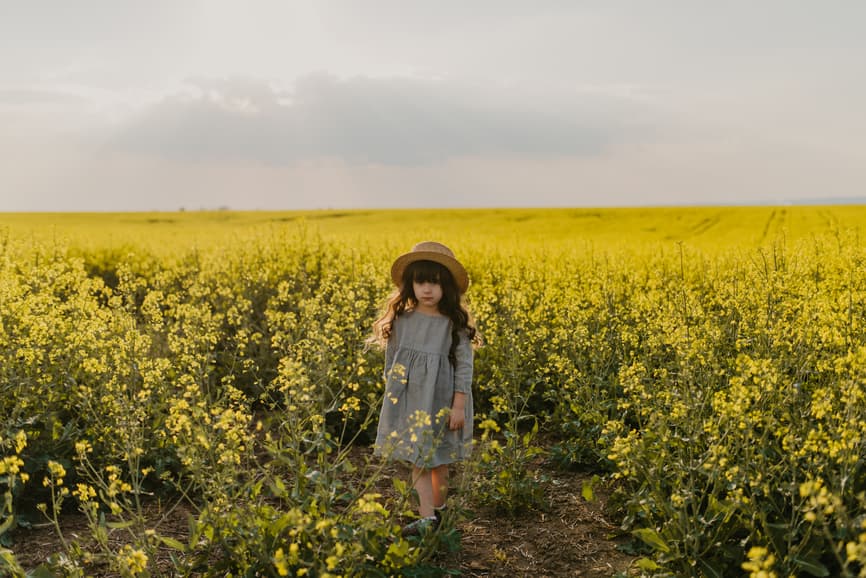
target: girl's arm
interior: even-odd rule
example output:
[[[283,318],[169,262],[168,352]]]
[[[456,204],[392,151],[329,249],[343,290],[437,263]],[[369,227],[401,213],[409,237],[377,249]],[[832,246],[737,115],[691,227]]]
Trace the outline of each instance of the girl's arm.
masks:
[[[455,391],[449,419],[449,429],[454,430],[460,430],[465,424],[465,405],[466,393],[456,392]]]
[[[455,353],[456,361],[454,376],[454,392],[448,427],[452,430],[461,429],[465,424],[465,410],[466,398],[471,392],[471,384],[473,372],[473,352],[470,341],[465,334],[461,334],[459,343]]]
[[[465,394],[471,393],[471,386],[473,374],[473,350],[467,335],[462,332],[459,334],[460,338],[455,354],[454,387],[454,391]]]

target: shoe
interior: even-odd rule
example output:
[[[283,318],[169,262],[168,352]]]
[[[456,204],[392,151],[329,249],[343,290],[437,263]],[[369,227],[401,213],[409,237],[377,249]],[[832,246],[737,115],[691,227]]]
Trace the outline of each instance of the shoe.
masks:
[[[401,531],[401,536],[405,537],[416,536],[421,536],[436,530],[439,524],[439,518],[435,517],[427,517],[418,519],[404,526]]]
[[[447,506],[443,505],[443,506],[438,508],[434,508],[434,513],[437,523],[437,527],[441,525],[444,517],[447,511]]]

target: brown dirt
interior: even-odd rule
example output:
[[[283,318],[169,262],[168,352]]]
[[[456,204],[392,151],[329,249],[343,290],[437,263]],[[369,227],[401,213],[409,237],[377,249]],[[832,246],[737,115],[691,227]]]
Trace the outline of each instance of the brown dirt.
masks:
[[[618,550],[617,528],[606,515],[607,495],[603,488],[596,488],[594,500],[588,503],[581,495],[582,484],[589,478],[588,474],[555,470],[542,465],[542,473],[548,477],[545,495],[547,506],[544,511],[526,511],[513,517],[498,514],[491,508],[467,506],[467,510],[456,525],[461,537],[461,546],[457,552],[440,554],[432,563],[445,569],[459,569],[465,577],[562,577],[609,578],[619,573],[627,574],[634,558]],[[13,551],[25,569],[32,569],[62,548],[54,529],[46,524],[30,529],[19,529],[15,531]],[[184,542],[188,533],[189,509],[180,506],[158,524],[158,533]],[[82,515],[69,513],[62,518],[62,529],[67,538],[85,542],[89,533],[86,520]],[[158,561],[159,569],[154,576],[171,576],[167,549],[164,557]],[[87,569],[88,575],[107,576],[104,568],[92,567]],[[400,475],[398,467],[393,474]]]
[[[499,515],[495,511],[481,509],[457,526],[462,533],[462,548],[452,557],[465,577],[562,577],[609,578],[619,573],[627,573],[634,558],[618,550],[617,527],[608,520],[605,513],[607,496],[598,490],[593,502],[588,502],[580,495],[583,484],[590,476],[578,473],[547,471],[549,482],[546,493],[547,511],[527,511],[515,517]]]
[[[47,561],[49,557],[64,550],[61,541],[52,524],[38,524],[26,529],[20,528],[14,531],[12,549],[19,563],[28,571]],[[193,511],[184,504],[179,504],[173,509],[152,504],[149,509],[154,514],[148,517],[148,527],[157,530],[159,535],[185,542],[189,535],[189,517]],[[63,513],[60,520],[62,533],[68,542],[76,542],[86,549],[96,550],[87,519],[82,513]],[[170,559],[171,552],[167,547],[157,561],[154,577],[171,576],[172,563]],[[124,531],[115,530],[109,534],[109,544],[114,552],[118,550],[129,540],[124,541]],[[95,564],[84,568],[87,576],[99,577],[111,576],[104,567]]]

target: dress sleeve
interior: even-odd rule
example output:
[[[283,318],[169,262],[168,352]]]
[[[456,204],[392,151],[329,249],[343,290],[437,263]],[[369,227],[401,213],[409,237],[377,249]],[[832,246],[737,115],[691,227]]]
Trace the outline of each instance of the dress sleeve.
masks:
[[[387,383],[389,373],[391,369],[394,362],[396,346],[393,342],[393,334],[391,339],[386,342],[385,353],[385,362],[384,366],[383,377]]]
[[[471,343],[467,335],[461,331],[458,346],[455,353],[456,363],[454,374],[454,391],[467,394],[471,393],[471,386],[473,374],[473,363],[474,355]]]

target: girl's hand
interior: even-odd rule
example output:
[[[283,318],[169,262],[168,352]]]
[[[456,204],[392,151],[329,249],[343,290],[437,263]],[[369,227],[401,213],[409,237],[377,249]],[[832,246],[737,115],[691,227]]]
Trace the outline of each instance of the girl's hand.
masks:
[[[455,392],[449,417],[449,430],[458,430],[464,427],[465,423],[465,393]]]
[[[449,426],[450,430],[458,430],[463,428],[465,423],[465,416],[463,410],[460,410],[459,412],[452,408],[450,415],[449,422]]]

